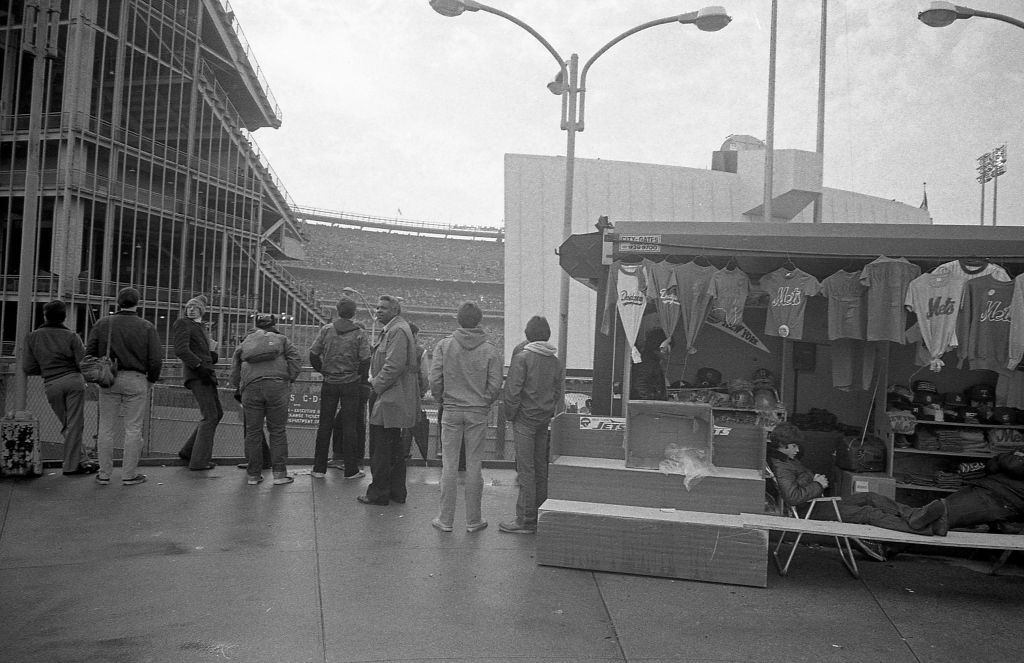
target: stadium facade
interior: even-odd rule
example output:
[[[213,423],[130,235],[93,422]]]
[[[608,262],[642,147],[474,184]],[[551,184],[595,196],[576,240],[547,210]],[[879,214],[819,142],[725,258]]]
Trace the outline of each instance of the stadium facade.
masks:
[[[41,304],[57,296],[70,303],[69,324],[84,336],[97,317],[111,310],[118,289],[130,284],[141,290],[143,315],[156,325],[164,341],[184,302],[199,292],[210,297],[214,334],[229,349],[255,310],[276,312],[299,325],[324,321],[312,294],[289,274],[279,261],[302,256],[303,231],[287,192],[253,140],[251,131],[281,125],[281,114],[228,3],[217,0],[0,0],[0,131],[0,272],[3,276],[0,355],[12,355],[18,330],[30,328],[18,316],[30,316],[33,328],[40,320]],[[37,274],[31,285],[19,284],[19,275]],[[18,300],[35,304],[19,311]]]
[[[573,233],[593,233],[599,217],[606,216],[612,224],[623,221],[665,223],[684,222],[813,223],[813,201],[821,198],[821,223],[931,224],[927,209],[873,196],[822,186],[822,155],[801,150],[783,149],[774,150],[772,219],[764,219],[763,200],[766,151],[762,142],[749,136],[730,136],[712,156],[712,169],[577,158],[575,168]],[[505,155],[505,210],[506,234],[505,287],[505,355],[507,359],[531,316],[541,314],[553,321],[558,320],[560,267],[558,256],[552,249],[562,243],[565,157],[509,154]],[[571,282],[567,363],[570,370],[590,371],[593,367],[596,292],[584,285]]]

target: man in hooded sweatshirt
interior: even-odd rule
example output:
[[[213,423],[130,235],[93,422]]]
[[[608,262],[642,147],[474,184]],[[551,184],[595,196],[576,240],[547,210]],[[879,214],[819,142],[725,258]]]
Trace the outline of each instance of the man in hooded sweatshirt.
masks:
[[[309,356],[311,366],[324,377],[320,393],[320,408],[312,474],[313,478],[325,478],[328,465],[328,453],[333,436],[333,456],[342,460],[344,479],[357,479],[365,476],[358,466],[357,445],[359,411],[361,400],[361,371],[368,367],[371,356],[369,341],[363,328],[352,321],[357,309],[356,301],[343,295],[337,305],[338,319],[322,328],[310,349]]]
[[[515,518],[511,521],[499,523],[499,529],[506,533],[531,534],[536,532],[538,508],[547,498],[548,460],[548,425],[562,403],[563,396],[562,367],[554,345],[549,342],[550,327],[545,317],[533,316],[525,327],[526,343],[512,357],[504,389],[503,402],[506,420],[512,422],[519,487]]]
[[[435,400],[444,407],[441,424],[442,466],[440,512],[431,524],[443,532],[452,532],[456,505],[460,446],[465,439],[466,459],[465,494],[467,531],[475,532],[488,526],[481,513],[483,482],[481,469],[482,449],[490,406],[498,399],[502,384],[502,370],[500,356],[481,326],[482,312],[475,302],[466,302],[460,306],[457,315],[459,327],[452,335],[440,341],[435,348],[429,376],[430,389]]]
[[[171,327],[175,354],[182,364],[184,386],[193,393],[202,418],[177,454],[188,464],[190,470],[200,471],[213,469],[217,466],[212,459],[216,428],[224,415],[218,392],[215,366],[219,359],[216,349],[216,343],[212,339],[203,321],[208,305],[204,295],[199,295],[187,301],[184,308],[185,315],[177,319]]]

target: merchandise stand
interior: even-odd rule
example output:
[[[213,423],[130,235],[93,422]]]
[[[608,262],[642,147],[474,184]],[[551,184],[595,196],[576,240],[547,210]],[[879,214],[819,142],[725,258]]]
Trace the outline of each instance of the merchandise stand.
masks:
[[[624,449],[625,435],[630,417],[629,388],[632,367],[627,337],[616,315],[610,315],[610,334],[601,333],[610,262],[668,259],[685,262],[699,257],[717,268],[734,263],[754,282],[785,264],[794,266],[820,280],[840,270],[855,270],[881,256],[902,257],[928,271],[952,260],[976,255],[1000,264],[1013,277],[1024,272],[1024,235],[1019,229],[1000,227],[837,224],[623,223],[601,234],[573,235],[559,249],[561,265],[572,277],[597,291],[592,416],[561,415],[553,422],[549,498],[540,511],[537,559],[542,564],[760,586],[766,586],[767,531],[744,527],[739,514],[762,513],[764,505],[765,426],[728,425],[731,435],[715,435],[708,451],[713,459],[711,473],[686,489],[684,476],[647,468],[628,467],[629,449]],[[764,330],[764,293],[753,288],[743,320],[756,338],[731,337],[706,325],[695,338],[696,351],[690,356],[677,326],[667,380],[690,380],[700,366],[718,366],[726,378],[747,377],[753,368],[768,368],[777,378],[779,395],[787,410],[798,401],[801,408],[835,407],[842,421],[889,440],[890,473],[894,455],[886,410],[886,387],[914,374],[907,346],[886,341],[866,342],[861,380],[851,392],[835,392],[816,355],[821,353],[831,361],[821,307],[808,311],[804,339],[770,338]],[[646,437],[656,445],[671,441],[684,433],[659,430]],[[638,401],[632,407],[644,410],[650,401]],[[927,367],[917,378],[929,379]]]

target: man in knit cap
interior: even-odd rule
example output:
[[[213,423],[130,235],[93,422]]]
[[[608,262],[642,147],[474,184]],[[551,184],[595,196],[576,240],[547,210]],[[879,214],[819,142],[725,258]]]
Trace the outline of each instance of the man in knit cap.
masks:
[[[217,426],[223,415],[223,411],[218,394],[215,365],[219,359],[216,349],[216,342],[211,339],[203,320],[208,308],[205,296],[199,295],[187,301],[185,305],[185,316],[177,319],[172,326],[172,335],[175,354],[182,363],[184,386],[191,391],[195,399],[202,418],[177,454],[187,463],[191,471],[212,470],[216,465],[212,460],[213,445]]]
[[[244,410],[245,434],[245,448],[247,460],[247,485],[255,485],[263,481],[263,454],[261,449],[264,419],[268,430],[274,486],[292,483],[295,479],[287,474],[288,451],[286,429],[291,386],[301,372],[301,359],[297,348],[276,327],[276,317],[272,314],[257,314],[255,321],[256,327],[236,349],[233,355],[230,385],[236,389]],[[248,354],[250,346],[256,344],[266,350],[259,354]],[[250,341],[262,341],[257,344]]]

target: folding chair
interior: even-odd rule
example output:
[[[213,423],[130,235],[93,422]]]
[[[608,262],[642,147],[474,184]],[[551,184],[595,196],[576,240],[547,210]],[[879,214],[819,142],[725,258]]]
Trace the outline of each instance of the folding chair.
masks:
[[[766,477],[776,493],[778,509],[785,515],[799,519],[810,520],[816,506],[823,503],[831,504],[838,522],[843,522],[837,503],[842,498],[838,497],[821,497],[808,500],[806,512],[801,516],[796,506],[786,504],[778,485],[777,478],[767,464],[765,467]],[[879,561],[885,561],[884,557],[871,549],[858,539],[854,537],[834,536],[838,552],[845,566],[855,578],[859,578],[859,570],[852,552],[851,540],[870,557]],[[790,543],[790,550],[783,564],[780,552],[790,532],[782,532],[772,553],[781,576],[787,575],[791,563],[804,532],[795,532],[795,537]]]

